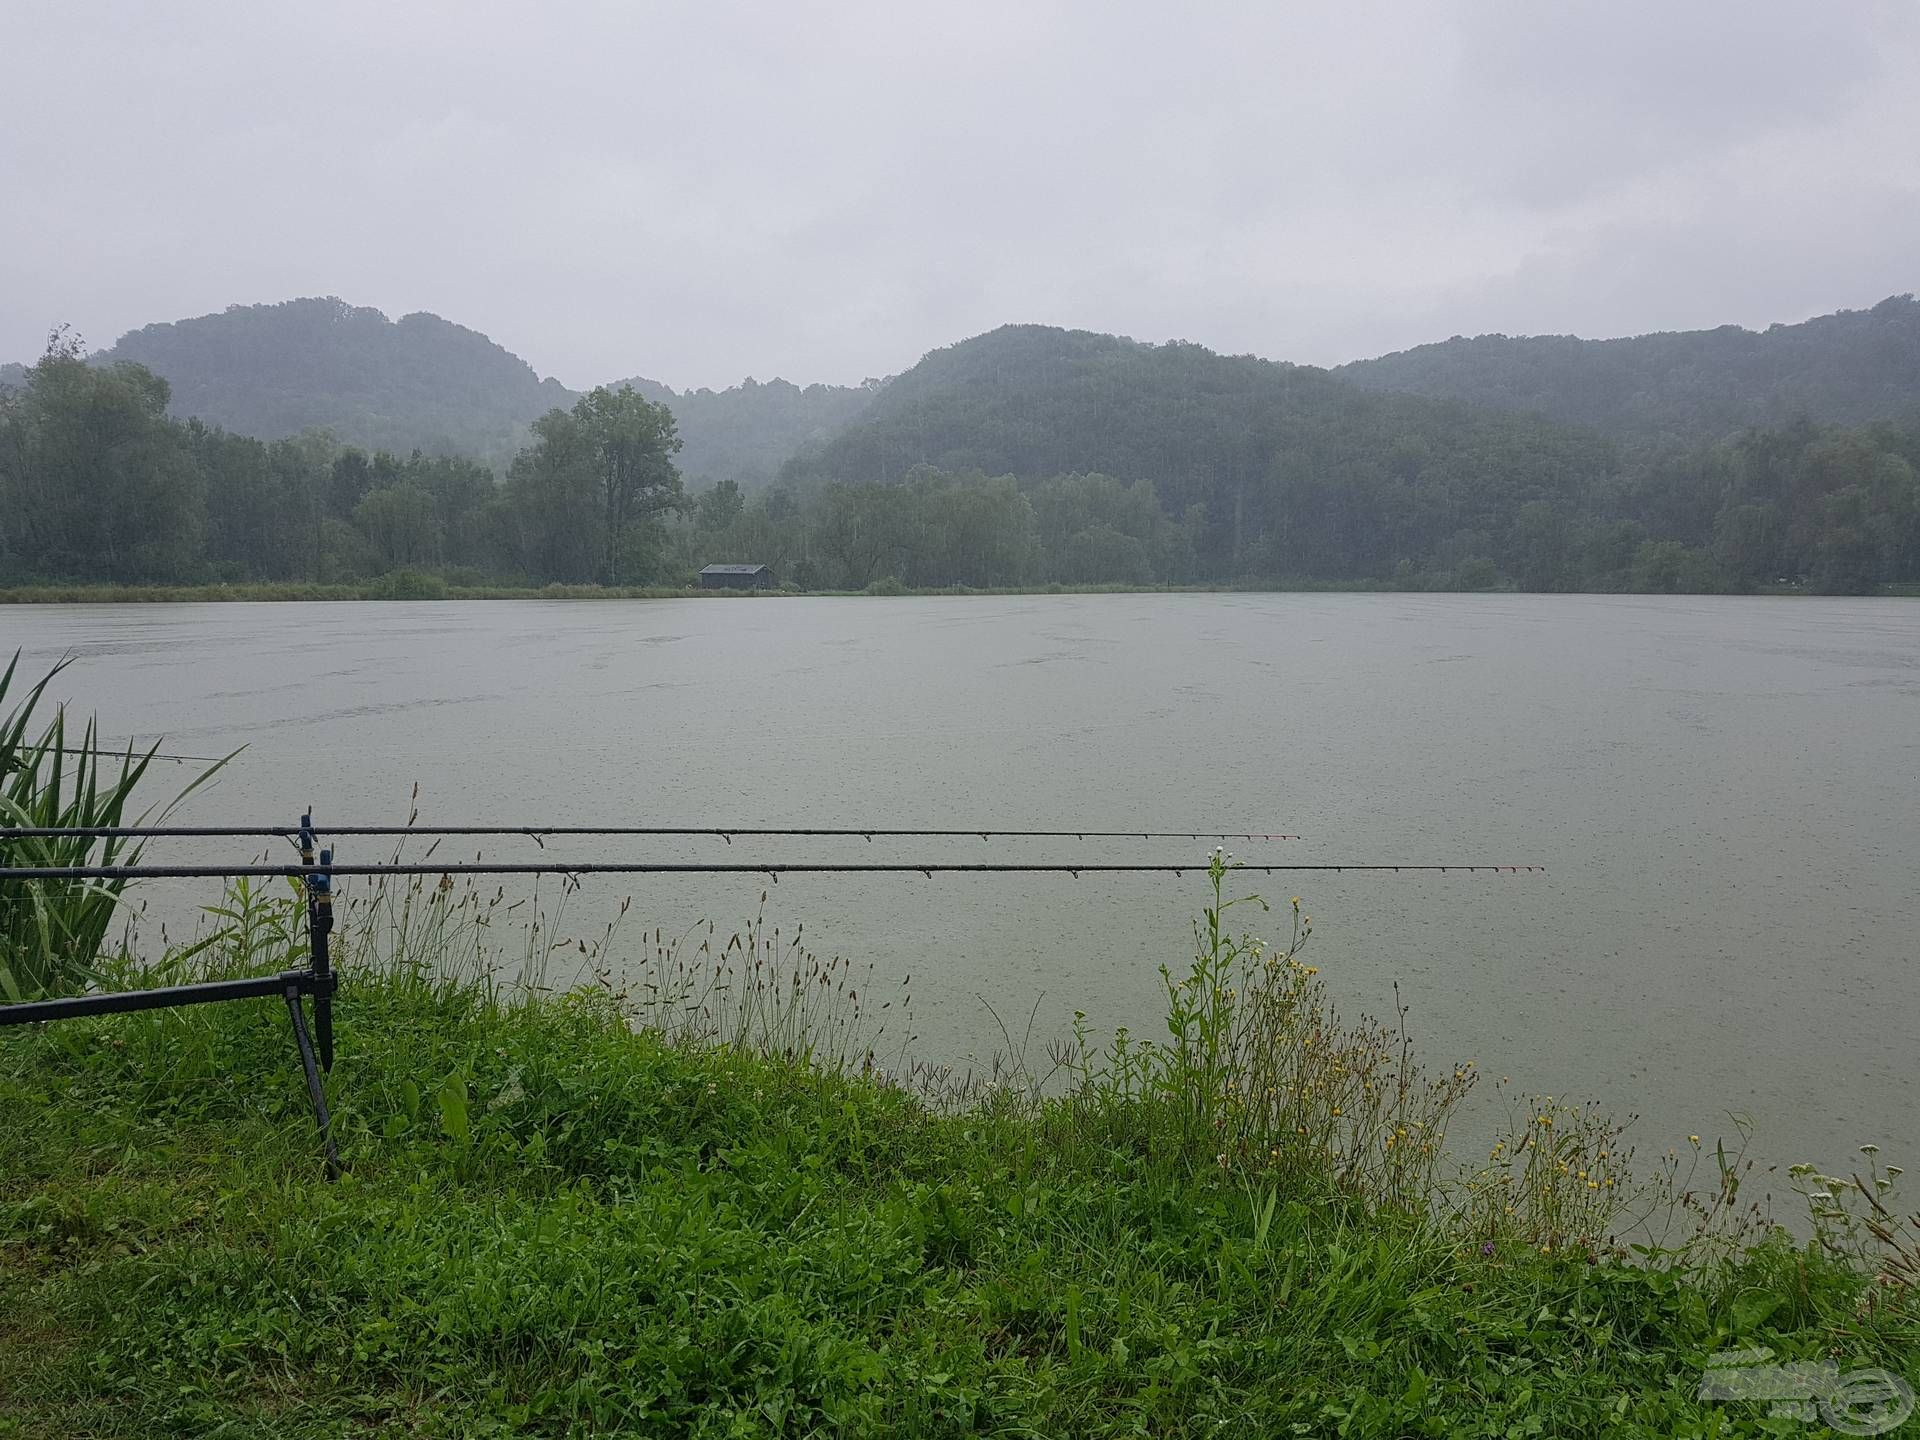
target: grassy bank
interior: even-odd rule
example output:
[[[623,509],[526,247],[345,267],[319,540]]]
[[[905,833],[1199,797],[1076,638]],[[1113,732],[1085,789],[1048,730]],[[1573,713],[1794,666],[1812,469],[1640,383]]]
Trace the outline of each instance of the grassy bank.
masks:
[[[1392,1029],[1342,1023],[1303,953],[1308,927],[1296,907],[1292,943],[1270,950],[1233,936],[1216,897],[1193,965],[1167,972],[1167,1040],[1067,1043],[1048,1086],[1019,1063],[982,1085],[941,1074],[879,1074],[866,1059],[876,1007],[842,972],[751,934],[741,947],[655,953],[647,985],[542,996],[434,974],[418,957],[420,925],[362,926],[340,1003],[343,1053],[329,1085],[349,1174],[324,1183],[281,1007],[264,1001],[0,1032],[0,1436],[645,1435],[1738,1435],[1772,1433],[1762,1405],[1696,1399],[1707,1356],[1736,1344],[1920,1377],[1920,1317],[1911,1292],[1818,1245],[1730,1243],[1719,1171],[1696,1197],[1695,1239],[1624,1257],[1601,1234],[1642,1191],[1596,1114],[1531,1100],[1487,1163],[1451,1180],[1440,1135],[1474,1067],[1420,1071]],[[291,917],[280,900],[235,904],[230,935],[193,962],[220,971],[282,963]]]

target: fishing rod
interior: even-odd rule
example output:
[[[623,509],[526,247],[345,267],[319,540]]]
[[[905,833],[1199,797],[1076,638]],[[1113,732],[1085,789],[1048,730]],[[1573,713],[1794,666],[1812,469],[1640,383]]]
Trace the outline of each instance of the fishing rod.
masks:
[[[287,1012],[330,1179],[342,1173],[322,1079],[334,1060],[333,1005],[339,982],[330,959],[337,877],[492,875],[691,874],[763,874],[777,884],[781,874],[1050,874],[1185,874],[1204,870],[1207,864],[1023,863],[663,863],[590,861],[342,864],[318,844],[319,830],[307,813],[295,827],[13,827],[0,829],[0,840],[30,838],[289,838],[299,843],[300,865],[132,865],[0,866],[0,882],[263,878],[298,878],[304,888],[308,936],[305,964],[270,975],[0,1004],[0,1026],[269,997],[282,999]],[[933,830],[847,828],[701,827],[367,827],[326,827],[329,835],[390,836],[500,835],[505,836],[721,836],[770,836],[951,837],[1272,840],[1298,836],[1185,832]],[[1234,864],[1230,869],[1266,873],[1534,873],[1546,869],[1539,865]],[[315,1025],[309,1030],[303,1004],[312,1001]]]
[[[628,827],[460,825],[454,826],[325,826],[328,836],[380,837],[505,836],[541,839],[559,836],[630,837],[659,836],[717,836],[731,843],[733,837],[813,837],[906,838],[979,837],[983,842],[992,838],[1237,840],[1270,842],[1301,839],[1298,834],[1100,830],[915,829],[862,827]],[[298,838],[300,827],[154,826],[84,827],[0,827],[0,840],[33,838]]]
[[[326,851],[314,865],[197,866],[193,865],[0,866],[0,881],[249,878],[303,878],[318,876],[584,875],[597,874],[750,874],[777,877],[782,874],[976,874],[1169,874],[1181,876],[1207,869],[1205,861],[1182,864],[1037,863],[997,862],[973,863],[817,863],[813,862],[723,863],[562,862],[334,863]],[[1266,873],[1544,873],[1545,865],[1465,864],[1275,864],[1231,862],[1228,869]]]

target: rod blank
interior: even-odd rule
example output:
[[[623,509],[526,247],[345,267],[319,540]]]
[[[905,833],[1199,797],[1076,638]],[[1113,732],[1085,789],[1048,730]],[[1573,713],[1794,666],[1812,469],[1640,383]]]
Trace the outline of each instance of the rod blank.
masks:
[[[665,836],[762,837],[773,836],[889,838],[958,837],[996,838],[1161,839],[1271,841],[1298,840],[1294,834],[1085,830],[912,829],[859,827],[832,828],[734,827],[425,826],[326,826],[313,829],[328,836],[372,837],[505,836],[540,838],[555,836]],[[300,827],[135,827],[0,827],[0,840],[23,838],[299,838]]]
[[[543,863],[508,862],[206,866],[178,865],[35,867],[0,867],[0,881],[55,880],[130,880],[156,878],[297,878],[319,874],[339,876],[432,875],[743,874],[856,873],[934,874],[938,873],[1183,874],[1206,870],[1206,861],[1183,864],[1033,863],[657,863],[556,861]],[[1289,864],[1235,863],[1229,869],[1267,873],[1322,872],[1532,873],[1545,871],[1546,866],[1477,864]]]

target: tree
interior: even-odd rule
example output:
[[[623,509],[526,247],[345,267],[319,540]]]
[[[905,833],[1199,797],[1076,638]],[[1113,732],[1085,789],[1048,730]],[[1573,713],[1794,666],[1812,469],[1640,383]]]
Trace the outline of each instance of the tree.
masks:
[[[1512,557],[1510,571],[1522,590],[1547,591],[1567,588],[1570,581],[1568,566],[1570,546],[1569,528],[1563,512],[1545,500],[1532,500],[1521,506],[1516,514],[1509,544]]]
[[[711,533],[717,533],[725,530],[740,518],[745,506],[739,484],[732,479],[719,481],[699,498],[696,505],[697,522],[701,530]]]
[[[28,372],[26,392],[8,406],[6,441],[0,445],[0,504],[8,513],[6,544],[20,563],[47,577],[166,582],[189,578],[200,559],[205,521],[205,484],[180,427],[165,415],[169,394],[166,382],[138,365],[92,366],[80,358],[78,338],[57,330],[43,359]]]
[[[416,484],[406,484],[367,492],[353,511],[354,524],[374,546],[384,569],[419,566],[437,560],[437,531],[432,494]]]
[[[671,412],[624,385],[615,391],[602,386],[586,394],[569,410],[554,409],[533,423],[534,444],[516,456],[509,477],[512,540],[523,566],[537,578],[619,584],[645,578],[659,546],[658,519],[684,507],[683,487],[672,457],[680,446]]]
[[[585,431],[596,466],[602,513],[602,550],[599,581],[609,585],[635,578],[633,560],[644,544],[644,537],[635,531],[663,513],[679,509],[683,503],[681,480],[672,458],[681,447],[672,412],[664,405],[648,401],[625,384],[616,391],[599,386],[577,401],[572,412]]]

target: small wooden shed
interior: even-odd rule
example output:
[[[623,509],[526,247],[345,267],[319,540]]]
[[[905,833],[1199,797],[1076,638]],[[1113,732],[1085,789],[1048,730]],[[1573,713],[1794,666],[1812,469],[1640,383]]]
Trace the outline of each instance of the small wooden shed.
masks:
[[[766,564],[719,563],[706,565],[699,573],[699,587],[711,589],[728,588],[741,589],[772,588],[775,583],[773,573]]]

